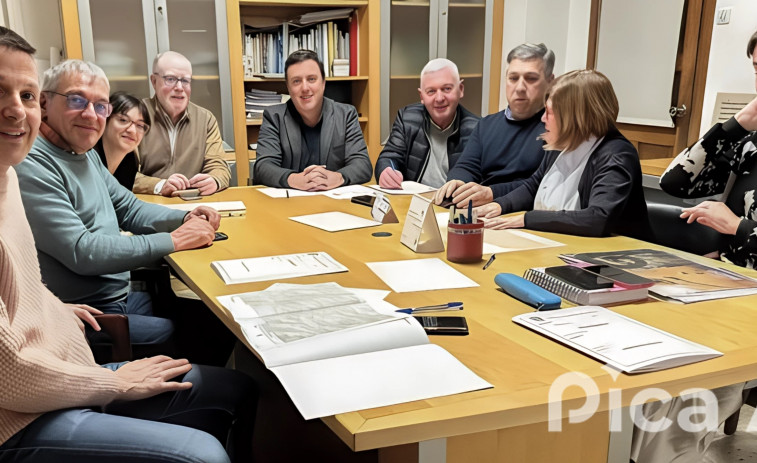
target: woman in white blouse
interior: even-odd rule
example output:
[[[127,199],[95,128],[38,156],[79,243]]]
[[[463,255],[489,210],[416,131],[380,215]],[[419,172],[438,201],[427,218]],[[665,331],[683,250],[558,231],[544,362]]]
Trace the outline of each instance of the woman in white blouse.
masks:
[[[545,112],[542,118],[546,129],[542,136],[547,152],[539,168],[523,185],[490,203],[476,208],[478,216],[484,218],[486,227],[495,229],[520,228],[587,236],[606,236],[613,232],[641,238],[648,237],[647,211],[642,189],[642,176],[637,150],[614,126],[620,108],[610,81],[602,73],[592,70],[575,70],[556,78],[546,95]],[[505,217],[499,215],[526,210],[526,214]]]

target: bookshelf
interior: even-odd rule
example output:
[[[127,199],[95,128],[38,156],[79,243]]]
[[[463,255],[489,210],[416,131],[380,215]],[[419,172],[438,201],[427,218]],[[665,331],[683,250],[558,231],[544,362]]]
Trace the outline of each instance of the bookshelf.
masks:
[[[248,120],[246,116],[244,93],[252,88],[287,93],[284,78],[245,77],[243,64],[244,22],[254,18],[273,18],[282,22],[304,13],[343,8],[353,8],[357,11],[358,31],[358,49],[357,76],[327,77],[325,95],[337,101],[348,103],[356,107],[371,159],[374,163],[380,151],[379,68],[378,44],[379,40],[379,2],[364,0],[311,0],[289,1],[247,0],[227,0],[227,13],[231,70],[232,110],[234,123],[238,184],[245,185],[250,177],[249,162],[255,158],[255,150],[249,148],[250,144],[256,143],[262,121]]]

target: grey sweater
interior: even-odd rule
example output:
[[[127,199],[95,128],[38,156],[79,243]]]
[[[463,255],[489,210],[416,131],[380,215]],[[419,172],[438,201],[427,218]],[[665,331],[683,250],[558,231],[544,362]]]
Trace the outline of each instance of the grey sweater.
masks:
[[[65,302],[97,304],[122,298],[128,292],[129,270],[152,263],[173,251],[173,241],[168,233],[181,225],[185,212],[145,203],[139,200],[109,173],[94,150],[78,156],[60,149],[39,135],[28,157],[16,167],[24,206],[37,248],[43,281],[53,293]],[[133,232],[134,236],[122,235],[119,229]]]

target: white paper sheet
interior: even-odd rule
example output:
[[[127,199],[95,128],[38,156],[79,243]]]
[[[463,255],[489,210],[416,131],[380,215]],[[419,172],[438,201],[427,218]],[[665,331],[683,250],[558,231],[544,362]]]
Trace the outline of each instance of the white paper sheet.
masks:
[[[227,201],[223,202],[188,203],[182,204],[166,204],[164,206],[174,210],[191,211],[200,206],[205,206],[210,207],[218,211],[221,216],[243,216],[246,212],[246,205],[241,201]]]
[[[483,254],[491,254],[524,250],[563,246],[565,244],[542,237],[520,230],[509,229],[501,230],[496,230],[484,229],[484,239]],[[447,225],[449,216],[449,212],[437,212],[436,218],[446,247],[447,235]]]
[[[395,189],[389,189],[383,188],[378,185],[368,185],[368,187],[378,190],[387,194],[394,195],[405,195],[420,194],[430,192],[437,189],[417,182],[411,181],[402,181],[402,189],[399,190]]]
[[[460,288],[475,287],[479,285],[438,258],[365,263],[369,268],[397,293],[419,291]]]
[[[325,195],[331,198],[336,199],[350,199],[355,196],[368,195],[374,195],[375,191],[372,189],[362,185],[349,185],[347,186],[341,187],[325,192]]]
[[[377,226],[383,223],[376,221],[337,211],[329,212],[299,216],[291,217],[289,219],[294,221],[330,232],[334,232],[361,228]]]
[[[280,381],[304,418],[311,419],[359,410],[449,395],[492,387],[492,385],[478,376],[445,350],[436,344],[421,345],[282,366],[271,369]]]
[[[349,186],[340,187],[324,191],[305,191],[294,189],[266,187],[268,188],[259,188],[258,191],[272,198],[280,198],[324,195],[334,199],[349,199],[355,196],[366,195],[371,195],[375,194],[375,190],[361,185],[347,185]],[[289,196],[286,195],[288,191]]]

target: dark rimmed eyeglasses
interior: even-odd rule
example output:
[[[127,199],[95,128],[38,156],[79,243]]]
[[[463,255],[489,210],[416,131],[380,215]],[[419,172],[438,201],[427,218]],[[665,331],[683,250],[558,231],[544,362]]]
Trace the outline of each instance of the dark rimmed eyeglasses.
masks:
[[[46,91],[44,92],[66,97],[67,108],[77,110],[84,111],[91,102],[95,113],[99,116],[106,118],[112,113],[112,105],[107,102],[92,102],[83,96],[75,93],[69,94],[64,94],[53,91]]]
[[[191,87],[191,78],[179,78],[174,76],[168,75],[160,75],[156,73],[156,74],[163,79],[165,85],[169,87],[175,87],[179,81],[182,85],[182,87]]]
[[[111,118],[124,130],[128,129],[133,123],[136,129],[139,134],[143,135],[149,130],[150,126],[146,123],[132,120],[128,117],[120,113],[115,115]]]

